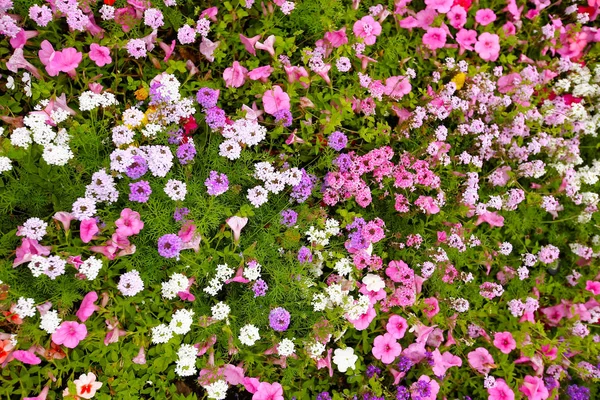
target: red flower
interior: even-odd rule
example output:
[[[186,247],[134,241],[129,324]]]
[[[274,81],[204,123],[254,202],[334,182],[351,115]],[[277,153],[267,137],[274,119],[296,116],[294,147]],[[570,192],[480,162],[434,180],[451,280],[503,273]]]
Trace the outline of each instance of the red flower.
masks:
[[[111,6],[114,5],[115,1],[116,0],[104,0],[104,4]]]

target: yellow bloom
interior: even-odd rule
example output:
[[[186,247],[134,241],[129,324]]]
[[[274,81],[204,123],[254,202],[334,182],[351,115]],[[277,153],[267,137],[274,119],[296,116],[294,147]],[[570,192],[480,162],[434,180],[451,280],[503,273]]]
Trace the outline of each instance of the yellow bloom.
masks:
[[[149,95],[148,90],[143,87],[135,91],[135,96],[137,100],[142,101],[146,99],[147,99],[148,95]]]
[[[458,91],[459,90],[463,87],[466,79],[466,75],[463,73],[461,72],[457,74],[451,79],[451,82],[454,82]]]

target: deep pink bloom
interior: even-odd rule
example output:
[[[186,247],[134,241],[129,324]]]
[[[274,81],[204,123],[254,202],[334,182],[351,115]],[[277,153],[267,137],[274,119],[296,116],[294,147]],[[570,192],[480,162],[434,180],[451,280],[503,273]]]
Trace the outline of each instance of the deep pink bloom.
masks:
[[[226,68],[223,74],[223,78],[225,81],[226,87],[230,87],[236,88],[240,87],[244,84],[245,80],[248,70],[241,65],[240,65],[238,61],[234,61],[232,67]]]
[[[423,44],[431,50],[435,50],[444,47],[446,43],[446,37],[447,35],[445,30],[441,28],[428,28],[426,33],[423,35],[422,40]]]
[[[425,298],[424,302],[426,306],[423,310],[424,314],[430,319],[434,317],[440,310],[437,299],[435,297],[431,297],[426,299]]]
[[[530,400],[544,400],[549,397],[549,393],[547,389],[544,384],[544,381],[540,378],[527,375],[524,380],[523,385],[518,389]]]
[[[110,55],[110,49],[107,47],[99,45],[93,42],[90,47],[89,58],[96,63],[97,66],[101,67],[112,63],[112,59]]]
[[[75,315],[84,323],[98,308],[94,303],[98,300],[98,296],[96,292],[92,291],[92,292],[87,293],[83,299],[79,309]]]
[[[257,35],[251,38],[245,37],[244,35],[240,34],[239,36],[242,43],[247,51],[253,55],[256,56],[256,51],[255,46],[259,39],[260,39],[260,35]]]
[[[278,86],[274,86],[273,90],[268,90],[264,93],[262,98],[263,102],[263,106],[266,113],[273,115],[278,111],[285,110],[290,110],[290,99],[289,95],[285,92]]]
[[[402,347],[390,333],[386,333],[386,334],[378,336],[375,338],[373,347],[372,352],[375,357],[380,360],[385,364],[389,364],[393,362],[400,354],[402,350]]]
[[[327,41],[335,48],[337,48],[343,45],[348,43],[348,40],[346,34],[346,27],[344,27],[339,30],[325,33],[324,38]]]
[[[159,42],[159,47],[165,52],[165,56],[163,59],[164,62],[167,62],[171,56],[173,52],[176,45],[176,40],[172,40],[171,44],[169,45],[166,43],[162,41]],[[202,44],[200,46],[202,49]]]
[[[467,19],[467,14],[464,8],[459,5],[454,5],[447,14],[447,17],[449,21],[451,26],[457,29],[463,28],[466,23]]]
[[[63,321],[59,327],[52,335],[52,342],[58,345],[64,345],[65,347],[73,349],[78,345],[80,341],[86,338],[87,334],[87,330],[85,325],[72,321]]]
[[[144,222],[140,220],[140,215],[139,213],[128,208],[126,208],[120,212],[120,218],[114,223],[117,227],[116,234],[121,237],[127,237],[138,234],[144,226]]]
[[[261,382],[252,397],[252,400],[284,400],[283,394],[283,390],[282,385],[276,382],[272,384],[265,382]]]
[[[402,76],[393,76],[386,79],[385,84],[385,88],[384,93],[389,96],[395,100],[399,100],[405,95],[411,92],[412,87],[409,81],[406,77]]]
[[[483,60],[490,61],[495,61],[498,59],[500,50],[499,37],[498,35],[485,32],[480,34],[477,42],[474,47],[475,50]]]
[[[253,394],[257,391],[260,384],[260,381],[256,378],[245,377],[242,383],[248,392]]]
[[[16,257],[13,263],[13,268],[24,263],[30,262],[33,255],[47,256],[50,254],[51,246],[44,246],[40,245],[38,241],[31,239],[27,238],[23,238],[21,246],[16,249]]]
[[[85,219],[85,220],[81,221],[80,228],[80,236],[81,240],[85,243],[89,243],[91,241],[95,234],[99,232],[99,228],[98,228],[96,218]]]
[[[394,339],[402,339],[404,336],[408,327],[407,321],[402,317],[398,315],[392,315],[389,319],[386,325],[386,329],[389,334],[391,334]]]
[[[10,39],[10,43],[13,48],[23,48],[25,45],[28,39],[35,37],[38,35],[38,31],[26,31],[22,28],[21,30],[14,38]]]
[[[585,289],[591,292],[595,295],[596,295],[600,294],[600,282],[588,280],[586,283],[586,285]]]
[[[363,38],[365,44],[369,45],[373,45],[376,41],[377,37],[381,34],[382,29],[379,22],[375,21],[372,16],[368,15],[362,18],[354,23],[353,28],[353,32],[356,37]]]
[[[17,350],[12,353],[12,356],[16,359],[26,364],[32,365],[36,365],[41,363],[41,359],[34,354],[33,352],[21,350]]]
[[[491,369],[495,367],[493,358],[489,352],[484,347],[480,347],[470,352],[467,357],[470,366],[482,374],[488,374]]]
[[[510,332],[499,332],[494,335],[494,339],[493,343],[501,352],[505,354],[509,354],[512,350],[516,349],[516,342]]]
[[[495,387],[487,389],[489,395],[488,400],[514,400],[515,397],[513,392],[503,379],[499,378],[495,382]]]
[[[456,36],[456,40],[459,45],[460,49],[459,54],[463,54],[464,50],[473,50],[473,46],[477,41],[477,32],[474,30],[464,29],[460,29]]]
[[[59,71],[67,73],[70,77],[75,77],[75,70],[78,66],[82,59],[82,53],[77,51],[75,48],[69,47],[71,48],[66,48],[59,52],[61,57],[54,57],[54,61],[51,63],[58,63]]]
[[[211,7],[202,11],[199,18],[203,18],[206,17],[210,19],[214,22],[217,22],[217,18],[216,17],[218,12],[218,8],[216,6],[212,6],[214,7]]]

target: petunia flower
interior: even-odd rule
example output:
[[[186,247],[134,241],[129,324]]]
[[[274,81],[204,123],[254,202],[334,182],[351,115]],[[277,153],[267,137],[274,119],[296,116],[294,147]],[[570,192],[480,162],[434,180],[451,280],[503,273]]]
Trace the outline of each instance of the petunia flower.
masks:
[[[41,363],[41,359],[34,354],[33,352],[21,350],[17,350],[12,353],[13,357],[18,360],[24,363],[25,364],[33,365],[37,365]]]
[[[49,390],[49,386],[44,386],[43,390],[42,390],[38,396],[34,397],[26,397],[22,399],[24,400],[46,400]]]
[[[94,303],[98,300],[98,296],[96,292],[93,291],[86,294],[83,299],[79,309],[76,314],[80,321],[85,322],[98,308]]]
[[[239,88],[244,84],[248,71],[246,68],[241,65],[238,61],[234,61],[232,66],[225,69],[223,73],[223,78],[225,81],[226,87],[233,88]]]
[[[90,47],[89,56],[90,59],[95,62],[97,66],[102,67],[111,63],[112,63],[112,59],[110,55],[110,49],[107,47],[98,45],[97,43],[92,43]]]
[[[65,231],[68,231],[70,227],[70,222],[76,218],[70,213],[62,211],[56,213],[55,214],[52,218],[61,223],[62,224]]]
[[[239,36],[242,43],[247,51],[253,55],[256,56],[256,51],[255,46],[259,39],[260,39],[260,35],[257,35],[251,38],[245,37],[244,35],[240,34]]]
[[[52,342],[58,345],[64,345],[65,347],[73,349],[78,345],[80,341],[86,338],[87,334],[87,330],[85,325],[72,321],[63,321],[59,327],[52,335]]]
[[[275,44],[276,39],[274,35],[270,35],[263,43],[259,42],[256,43],[255,48],[258,49],[267,51],[273,58],[275,54],[275,52],[273,45]]]
[[[233,216],[226,220],[227,225],[232,229],[234,236],[234,241],[237,242],[239,241],[240,237],[241,230],[245,227],[248,222],[248,218],[247,217],[243,217]]]
[[[41,75],[36,67],[27,61],[24,57],[23,48],[16,48],[6,64],[7,69],[12,72],[17,73],[19,69],[25,69],[38,79],[41,79]]]
[[[91,399],[96,393],[96,391],[104,384],[101,382],[96,382],[96,375],[90,372],[89,373],[80,375],[79,379],[73,381],[76,387],[76,395],[84,399]]]
[[[263,102],[263,106],[266,113],[273,115],[279,111],[284,110],[290,110],[290,98],[288,94],[282,90],[280,86],[275,86],[272,90],[268,90],[264,93],[262,98]]]
[[[81,221],[80,228],[80,236],[81,240],[85,243],[89,243],[93,238],[95,234],[99,232],[99,228],[98,228],[96,218],[89,218]]]
[[[146,360],[144,347],[140,347],[138,354],[132,359],[132,362],[139,365],[143,365],[146,364]]]

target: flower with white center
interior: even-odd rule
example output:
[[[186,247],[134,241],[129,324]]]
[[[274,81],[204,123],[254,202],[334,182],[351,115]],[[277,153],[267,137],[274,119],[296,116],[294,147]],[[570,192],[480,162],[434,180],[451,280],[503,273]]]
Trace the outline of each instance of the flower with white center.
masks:
[[[355,364],[358,358],[354,353],[354,349],[349,347],[345,349],[339,349],[339,348],[334,351],[334,355],[332,359],[333,363],[337,366],[339,371],[344,373],[349,369],[347,368],[353,369],[355,368]]]
[[[41,316],[40,325],[40,329],[44,330],[49,334],[53,334],[59,326],[62,320],[58,317],[56,309],[51,311],[47,311],[44,315]]]
[[[173,314],[172,319],[169,325],[170,329],[175,333],[180,334],[186,334],[191,330],[191,326],[193,321],[194,312],[190,310],[180,309]]]
[[[284,357],[291,356],[295,351],[295,345],[293,341],[295,338],[291,339],[293,340],[288,339],[284,339],[278,344],[277,349],[279,355]]]
[[[220,302],[215,305],[211,307],[212,317],[213,319],[218,320],[223,320],[227,318],[231,310],[229,306],[222,302]]]
[[[123,114],[123,121],[125,125],[128,125],[132,128],[139,126],[144,118],[144,113],[133,106],[132,108],[127,109]]]
[[[362,281],[365,285],[368,291],[369,290],[370,291],[377,292],[382,289],[385,288],[385,282],[378,275],[372,274],[367,274],[363,279]]]
[[[228,385],[226,381],[221,379],[216,381],[211,384],[203,387],[207,392],[207,397],[210,399],[221,400],[225,399],[227,390],[228,390]]]
[[[241,328],[240,331],[239,339],[242,344],[249,346],[253,345],[260,339],[259,330],[257,327],[251,324],[248,324]]]
[[[152,328],[152,342],[156,344],[163,343],[167,343],[173,336],[173,332],[170,327],[164,324],[162,324]]]

